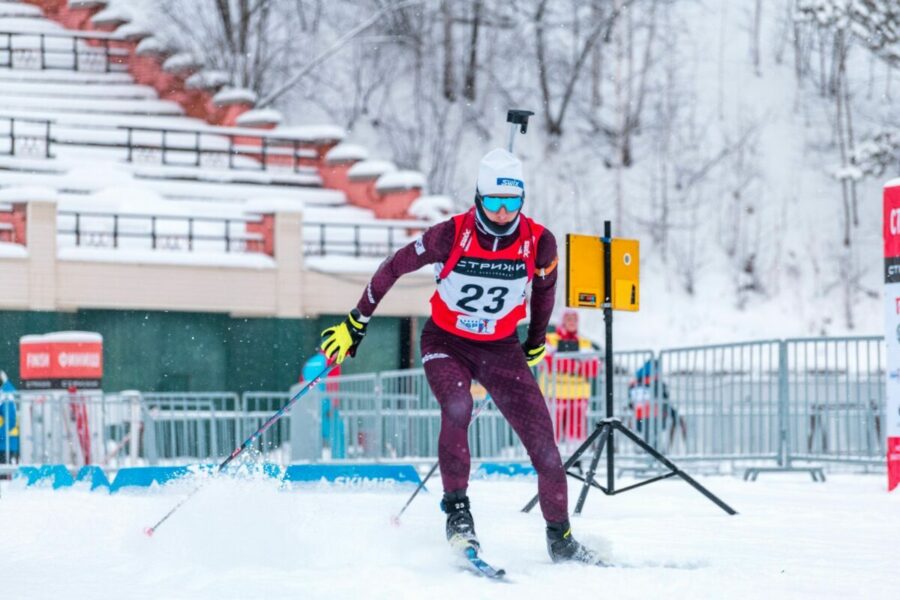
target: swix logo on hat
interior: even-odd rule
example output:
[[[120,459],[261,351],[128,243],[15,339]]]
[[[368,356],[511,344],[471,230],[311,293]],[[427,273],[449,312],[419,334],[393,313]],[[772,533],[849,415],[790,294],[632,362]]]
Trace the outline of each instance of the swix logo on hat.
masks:
[[[482,196],[501,195],[508,195],[511,191],[517,192],[520,196],[524,194],[524,174],[521,161],[506,149],[497,148],[485,155],[480,162],[476,188]]]
[[[524,182],[517,179],[507,178],[497,178],[496,183],[499,186],[510,186],[519,188],[524,190]]]

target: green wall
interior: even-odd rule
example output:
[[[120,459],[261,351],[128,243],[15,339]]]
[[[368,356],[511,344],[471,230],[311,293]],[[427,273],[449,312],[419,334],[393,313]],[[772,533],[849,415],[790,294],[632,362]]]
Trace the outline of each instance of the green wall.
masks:
[[[75,312],[0,311],[0,365],[18,386],[19,338],[24,335],[66,330],[98,331],[104,338],[104,389],[109,392],[130,389],[161,391],[211,391],[284,390],[297,380],[303,363],[317,347],[321,330],[342,320],[345,315],[330,315],[312,319],[236,318],[221,314],[162,311],[130,311],[83,310]],[[406,330],[398,317],[376,317],[372,322],[357,357],[344,362],[343,372],[348,374],[400,368],[400,341]]]

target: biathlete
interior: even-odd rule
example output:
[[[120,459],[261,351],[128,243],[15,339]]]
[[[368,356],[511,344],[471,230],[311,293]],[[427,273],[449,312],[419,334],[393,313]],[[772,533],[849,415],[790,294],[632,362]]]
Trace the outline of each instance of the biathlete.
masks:
[[[547,548],[553,561],[599,562],[595,554],[573,538],[568,518],[566,476],[555,441],[552,422],[543,395],[529,368],[544,359],[546,331],[554,303],[557,278],[557,244],[552,232],[521,213],[525,192],[521,161],[508,151],[497,148],[483,157],[479,167],[474,207],[428,229],[417,240],[400,249],[378,268],[358,303],[343,322],[323,331],[322,351],[338,363],[353,356],[380,301],[401,276],[434,263],[437,289],[431,299],[432,314],[421,335],[422,361],[427,380],[442,410],[438,452],[444,494],[441,506],[446,515],[446,537],[456,548],[479,547],[467,492],[470,469],[470,455],[467,432],[474,403],[470,389],[473,378],[483,385],[523,443],[538,475],[539,500],[546,526]],[[531,317],[526,341],[521,345],[516,333],[517,324],[526,316],[527,289],[531,286]]]

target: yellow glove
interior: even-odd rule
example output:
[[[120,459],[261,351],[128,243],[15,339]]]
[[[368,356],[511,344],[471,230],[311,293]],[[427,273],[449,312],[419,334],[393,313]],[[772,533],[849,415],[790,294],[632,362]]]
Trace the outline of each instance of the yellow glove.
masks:
[[[324,330],[321,335],[323,339],[320,347],[327,357],[334,360],[337,364],[341,364],[347,356],[355,356],[356,350],[365,335],[368,322],[363,321],[361,315],[357,309],[353,309],[342,323]]]
[[[523,353],[524,351],[527,363],[529,367],[535,367],[543,360],[546,353],[546,344],[541,344],[536,347],[531,346],[527,344],[522,344]]]

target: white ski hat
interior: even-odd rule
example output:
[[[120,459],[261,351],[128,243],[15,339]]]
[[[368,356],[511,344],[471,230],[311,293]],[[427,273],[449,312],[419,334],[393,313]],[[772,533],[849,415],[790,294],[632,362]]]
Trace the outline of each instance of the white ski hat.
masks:
[[[477,190],[482,196],[495,195],[513,195],[524,196],[524,181],[522,164],[516,156],[504,149],[498,148],[486,154],[480,162],[477,183]]]

